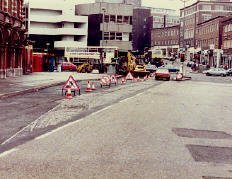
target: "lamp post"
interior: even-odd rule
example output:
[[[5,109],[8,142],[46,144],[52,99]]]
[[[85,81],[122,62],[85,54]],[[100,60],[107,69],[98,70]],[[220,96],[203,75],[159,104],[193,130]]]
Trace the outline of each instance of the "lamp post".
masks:
[[[181,0],[179,1],[183,2],[184,7],[183,10],[183,29],[182,33],[183,37],[182,47],[185,49],[184,54],[184,58],[185,60],[186,52],[187,49],[185,48],[187,47],[185,43],[185,12],[186,2],[191,1],[189,0]],[[184,68],[183,61],[181,66],[182,72],[184,76]]]
[[[102,18],[102,35],[101,50],[100,55],[101,61],[100,59],[101,62],[100,67],[100,71],[103,72],[104,72],[103,65],[103,61],[104,57],[103,53],[104,54],[103,48],[104,46],[103,47],[104,43],[103,45],[104,39],[104,27],[105,15],[106,9],[107,8],[103,7],[101,9],[103,13]]]
[[[104,28],[105,20],[105,16],[106,8],[104,7],[103,6],[101,10],[103,11],[102,22],[102,46],[103,48],[104,38]]]

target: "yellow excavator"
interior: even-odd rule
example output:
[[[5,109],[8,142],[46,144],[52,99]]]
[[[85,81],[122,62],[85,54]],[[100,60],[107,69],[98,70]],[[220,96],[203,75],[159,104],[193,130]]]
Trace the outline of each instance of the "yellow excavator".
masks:
[[[92,65],[88,63],[84,63],[80,65],[77,67],[77,72],[80,73],[90,73],[93,69],[93,65]]]
[[[143,63],[143,65],[139,64],[136,63],[138,63],[136,57],[130,52],[128,52],[127,55],[128,62],[127,65],[127,71],[132,73],[134,77],[143,77],[147,75],[149,75],[150,72],[148,71],[146,71],[146,67]]]

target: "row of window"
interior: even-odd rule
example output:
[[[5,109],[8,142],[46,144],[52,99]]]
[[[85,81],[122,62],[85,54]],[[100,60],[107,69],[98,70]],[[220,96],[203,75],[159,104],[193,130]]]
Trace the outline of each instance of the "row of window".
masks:
[[[178,36],[179,34],[179,30],[171,30],[167,31],[157,31],[156,34],[157,36],[161,36],[165,37],[170,36]]]
[[[232,30],[232,24],[227,24],[229,25],[224,26],[224,32],[231,32]]]
[[[19,0],[0,0],[0,10],[4,11],[5,12],[9,12],[7,13],[11,14],[15,17],[17,17],[21,19],[22,17],[22,2]]]
[[[179,41],[177,40],[165,40],[163,41],[154,41],[154,45],[175,45],[179,44]]]
[[[232,40],[224,40],[223,43],[223,48],[225,49],[232,48]]]
[[[215,32],[219,30],[219,25],[217,24],[212,24],[205,27],[199,28],[196,30],[196,32],[197,34],[202,35],[209,34],[207,33]]]
[[[116,15],[105,15],[104,20],[104,22],[108,23],[110,22],[124,24],[132,24],[132,16],[128,16]]]
[[[123,32],[125,33],[121,32],[104,32],[104,40],[112,40],[127,41],[131,41],[131,33]]]
[[[166,23],[171,23],[178,24],[180,22],[179,19],[179,18],[174,17],[176,18],[172,17],[166,17]],[[164,23],[164,17],[157,16],[153,16],[153,22]]]
[[[184,35],[184,39],[187,39],[195,37],[194,36],[194,30],[192,29],[188,30],[185,30]]]
[[[212,10],[217,11],[232,11],[232,6],[230,5],[218,5],[202,4],[204,5],[200,5],[193,7],[192,7],[188,9],[182,10],[181,13],[181,17],[184,17],[184,13],[185,11],[185,16],[193,13],[198,10],[203,10],[208,11]]]
[[[214,46],[217,46],[218,42],[218,39],[205,39],[203,40],[196,40],[196,45],[200,47],[210,47],[210,44],[214,44]]]

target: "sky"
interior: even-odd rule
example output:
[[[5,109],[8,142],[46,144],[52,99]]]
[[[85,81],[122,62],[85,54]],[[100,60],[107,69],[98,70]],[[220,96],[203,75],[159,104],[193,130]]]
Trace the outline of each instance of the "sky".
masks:
[[[174,9],[178,11],[179,11],[180,8],[183,8],[183,2],[180,0],[142,0],[142,5],[145,6],[161,8]],[[90,3],[95,1],[93,0],[77,0],[79,4],[80,3]],[[189,2],[186,3],[186,5],[189,5],[197,1],[195,0],[185,0]]]
[[[183,4],[184,4],[183,2],[184,0],[146,0],[142,0],[142,6],[152,7],[161,8],[173,9],[178,11],[179,13],[179,9],[182,8],[183,8]],[[96,1],[94,0],[65,0],[68,2],[78,2],[79,4],[88,3],[92,3]],[[196,2],[196,0],[185,0],[186,1],[186,5],[189,5],[195,2]],[[24,0],[24,2],[31,1],[29,0]],[[40,1],[38,0],[30,0],[33,1]],[[48,3],[50,2],[46,0],[47,4]]]

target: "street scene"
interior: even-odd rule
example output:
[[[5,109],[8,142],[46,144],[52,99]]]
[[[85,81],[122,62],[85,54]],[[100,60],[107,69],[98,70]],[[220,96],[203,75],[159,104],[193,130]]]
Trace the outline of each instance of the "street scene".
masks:
[[[6,0],[0,2],[0,145],[0,178],[6,179],[19,178],[39,178],[43,179],[58,178],[110,178],[199,179],[232,179],[232,112],[231,107],[232,91],[232,2],[228,0],[221,1],[181,0],[165,0],[150,4],[144,0],[110,0],[80,1],[51,0],[51,2],[31,0]],[[173,4],[170,8],[165,3]]]

